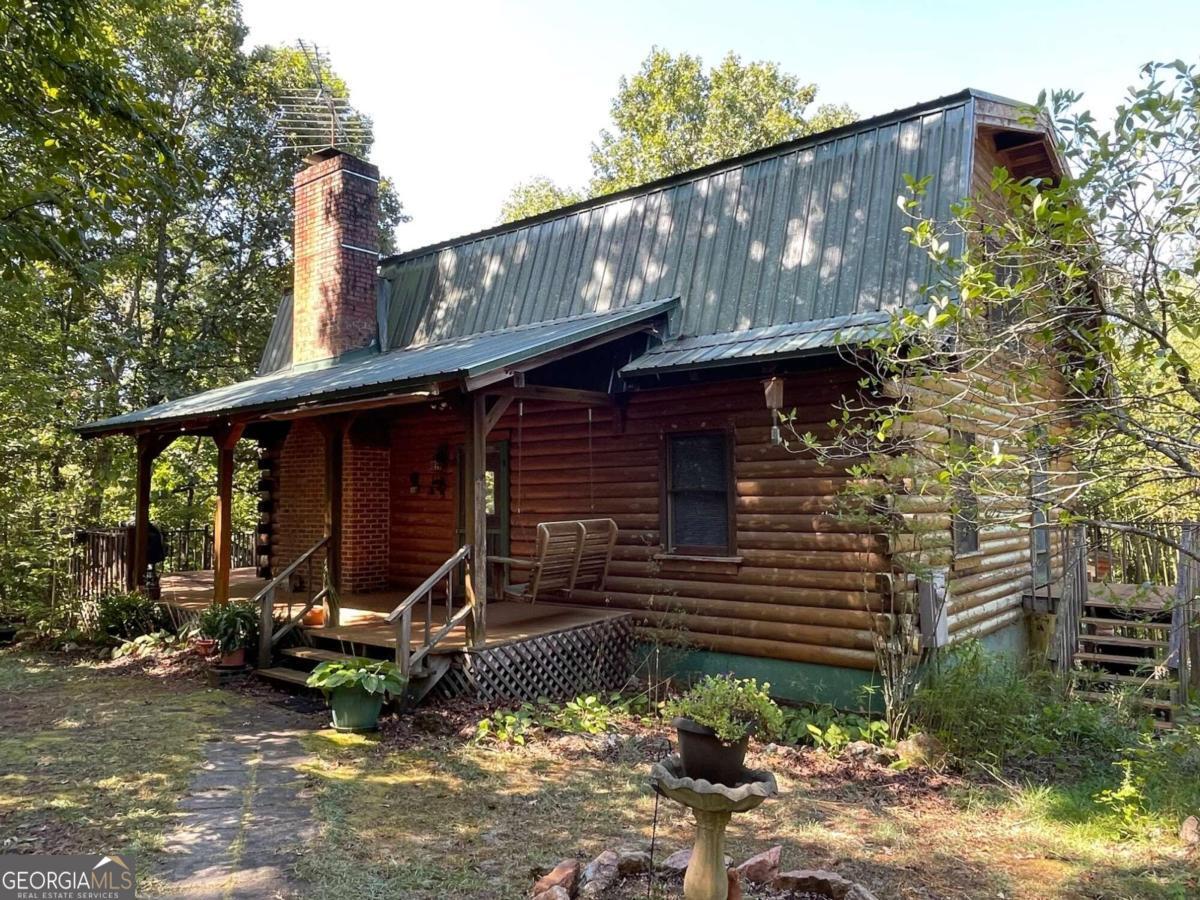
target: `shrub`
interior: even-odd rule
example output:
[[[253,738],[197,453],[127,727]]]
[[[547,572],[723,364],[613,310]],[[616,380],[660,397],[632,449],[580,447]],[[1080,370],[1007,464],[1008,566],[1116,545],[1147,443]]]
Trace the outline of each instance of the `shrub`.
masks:
[[[815,746],[836,754],[854,741],[867,741],[876,745],[885,745],[888,741],[887,722],[852,713],[842,713],[830,706],[793,709],[784,711],[783,741],[787,743]]]
[[[333,690],[341,688],[354,688],[371,695],[382,694],[384,698],[400,696],[404,691],[408,681],[393,662],[366,658],[351,658],[346,660],[331,660],[322,663],[313,670],[307,681],[308,686],[320,689],[328,697]]]
[[[211,604],[199,617],[197,623],[197,633],[203,637],[216,641],[220,652],[224,654],[229,654],[256,644],[258,635],[259,608],[252,601],[231,601],[224,604]]]
[[[769,695],[769,684],[765,683],[760,687],[755,679],[738,679],[731,676],[708,676],[682,696],[667,703],[663,713],[669,717],[684,717],[713,730],[719,739],[728,743],[738,742],[752,733],[761,739],[769,740],[779,736],[783,726],[783,713]]]
[[[986,653],[976,641],[959,646],[936,660],[913,698],[913,728],[931,732],[941,740],[951,757],[964,764],[1004,765],[1035,757],[1055,757],[1058,763],[1106,768],[1121,748],[1133,740],[1138,730],[1135,721],[1114,705],[1092,704],[1070,698],[1062,681],[1047,671],[1027,671],[1010,659]]]
[[[162,630],[169,625],[169,619],[160,603],[137,591],[127,592],[104,593],[96,602],[95,629],[100,636],[109,638],[128,639]]]

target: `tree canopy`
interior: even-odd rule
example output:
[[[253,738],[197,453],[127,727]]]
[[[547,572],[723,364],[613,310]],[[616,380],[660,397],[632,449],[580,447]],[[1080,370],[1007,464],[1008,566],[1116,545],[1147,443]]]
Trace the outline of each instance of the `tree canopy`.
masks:
[[[149,5],[129,0],[6,4],[0,16],[0,133],[8,165],[0,190],[0,403],[7,424],[0,442],[0,465],[11,477],[0,480],[0,599],[44,591],[65,528],[79,524],[111,524],[130,515],[133,456],[118,438],[80,443],[73,425],[248,377],[254,371],[280,296],[291,285],[292,181],[304,154],[277,126],[281,94],[312,86],[311,69],[300,52],[289,47],[244,48],[245,32],[235,0],[171,0]],[[155,466],[154,517],[165,525],[203,524],[209,518],[215,478],[213,442],[192,439],[176,441]],[[404,210],[387,184],[382,189],[384,245]],[[361,116],[363,143],[348,149],[366,156],[371,146],[370,122]],[[326,83],[338,96],[347,97],[347,86],[335,73]],[[243,499],[242,521],[251,522],[250,499]]]
[[[761,61],[744,62],[732,52],[707,71],[701,57],[654,47],[633,76],[622,77],[611,105],[612,128],[603,128],[590,153],[593,176],[586,192],[558,186],[541,176],[516,186],[502,209],[502,222],[558,208],[575,199],[614,192],[854,121],[856,116],[846,105],[821,105],[812,110],[819,88],[781,69],[777,63]]]

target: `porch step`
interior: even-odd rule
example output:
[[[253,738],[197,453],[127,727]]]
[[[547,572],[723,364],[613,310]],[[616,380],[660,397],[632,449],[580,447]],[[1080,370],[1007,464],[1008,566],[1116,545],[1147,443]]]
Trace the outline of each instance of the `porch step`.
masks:
[[[1083,624],[1087,624],[1104,627],[1132,627],[1162,630],[1169,630],[1173,625],[1169,622],[1143,621],[1144,620],[1104,617],[1086,616],[1079,619]]]
[[[1096,634],[1079,634],[1079,641],[1087,643],[1098,643],[1116,646],[1152,649],[1157,648],[1166,648],[1170,644],[1166,641],[1153,639],[1114,635]]]
[[[298,646],[286,648],[278,652],[282,655],[314,662],[337,661],[343,661],[355,658],[347,654],[318,647],[302,647]]]
[[[1077,680],[1092,683],[1103,683],[1124,684],[1141,687],[1147,690],[1156,689],[1174,689],[1178,687],[1178,681],[1174,679],[1157,679],[1139,675],[1128,675],[1096,670],[1081,670],[1074,673]]]
[[[255,674],[259,677],[311,690],[306,684],[310,673],[305,671],[283,667],[270,667],[255,670]]]
[[[1142,706],[1153,709],[1170,710],[1175,706],[1171,701],[1138,695],[1133,695],[1130,699]],[[1110,692],[1076,690],[1075,696],[1094,701],[1109,702],[1113,700],[1115,695]]]
[[[1161,664],[1162,660],[1151,657],[1137,657],[1088,651],[1080,651],[1075,654],[1075,659],[1086,662],[1101,663],[1112,663],[1126,665],[1154,667]]]

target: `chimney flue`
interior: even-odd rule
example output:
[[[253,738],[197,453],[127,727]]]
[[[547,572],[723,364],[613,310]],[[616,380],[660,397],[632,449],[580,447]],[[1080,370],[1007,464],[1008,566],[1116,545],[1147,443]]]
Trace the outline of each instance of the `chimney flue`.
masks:
[[[332,147],[306,156],[307,167],[294,178],[295,228],[294,236],[293,365],[300,365],[334,357],[371,345],[377,338],[376,308],[378,255],[378,168]]]

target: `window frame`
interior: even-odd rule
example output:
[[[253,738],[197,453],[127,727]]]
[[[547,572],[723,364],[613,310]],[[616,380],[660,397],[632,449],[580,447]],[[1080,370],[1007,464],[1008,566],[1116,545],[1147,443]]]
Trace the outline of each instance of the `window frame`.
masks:
[[[951,519],[952,543],[955,558],[970,556],[981,552],[979,500],[969,473],[954,475],[952,479],[954,506]],[[952,452],[957,446],[966,454],[978,446],[978,433],[952,426],[948,429],[950,438],[949,447]],[[964,510],[971,510],[973,514],[968,516],[964,514]]]
[[[660,540],[665,554],[669,556],[683,556],[716,559],[736,558],[736,486],[734,453],[735,443],[731,429],[727,427],[664,433],[661,464],[662,468],[661,488]],[[690,437],[719,437],[724,444],[725,491],[727,541],[725,546],[705,545],[677,545],[674,541],[674,495],[690,489],[675,489],[672,482],[672,460],[675,440]],[[705,493],[722,493],[715,489]],[[692,489],[693,494],[702,492]]]

